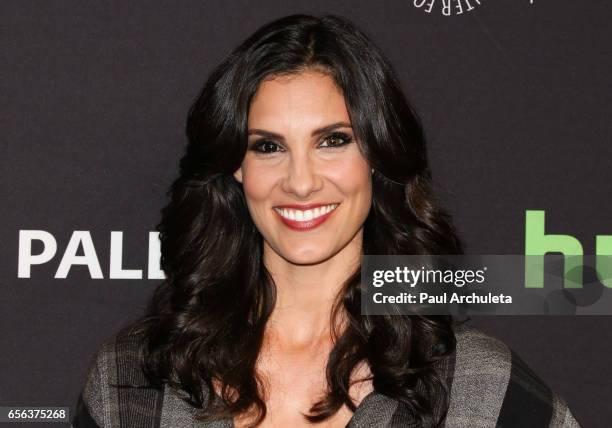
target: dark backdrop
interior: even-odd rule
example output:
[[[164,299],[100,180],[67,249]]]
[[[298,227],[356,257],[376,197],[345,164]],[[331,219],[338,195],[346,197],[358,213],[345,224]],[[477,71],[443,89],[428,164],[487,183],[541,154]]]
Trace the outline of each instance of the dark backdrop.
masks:
[[[123,267],[147,269],[147,233],[153,230],[185,143],[183,127],[188,108],[209,72],[237,43],[265,22],[289,13],[338,13],[353,19],[381,46],[395,66],[409,98],[423,118],[435,181],[461,232],[469,254],[524,254],[525,209],[546,209],[546,233],[571,234],[581,241],[586,254],[594,254],[595,235],[612,235],[611,135],[612,5],[608,1],[531,0],[482,0],[482,5],[459,16],[443,16],[437,3],[430,14],[413,6],[413,0],[381,1],[257,1],[126,2],[122,1],[3,1],[0,5],[2,180],[0,303],[0,405],[74,405],[90,359],[101,342],[142,311],[145,300],[158,280],[109,280],[110,231],[123,231]],[[609,426],[612,419],[611,392],[612,317],[487,317],[472,323],[509,343],[567,402],[585,427]],[[17,278],[19,230],[49,231],[58,242],[57,255],[48,263],[32,268],[31,278]],[[74,266],[65,280],[53,277],[73,231],[89,231],[105,278],[92,280],[85,266]]]

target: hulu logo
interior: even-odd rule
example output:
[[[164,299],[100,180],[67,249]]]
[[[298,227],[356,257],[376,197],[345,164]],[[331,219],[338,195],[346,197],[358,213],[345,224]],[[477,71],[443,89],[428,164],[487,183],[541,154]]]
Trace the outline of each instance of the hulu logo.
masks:
[[[526,210],[525,235],[525,288],[544,288],[544,254],[549,253],[562,253],[564,257],[564,288],[582,288],[583,275],[583,248],[581,242],[571,235],[551,234],[545,234],[545,211],[541,210]],[[607,287],[612,288],[612,235],[596,235],[595,240],[595,256],[596,269],[599,281]]]

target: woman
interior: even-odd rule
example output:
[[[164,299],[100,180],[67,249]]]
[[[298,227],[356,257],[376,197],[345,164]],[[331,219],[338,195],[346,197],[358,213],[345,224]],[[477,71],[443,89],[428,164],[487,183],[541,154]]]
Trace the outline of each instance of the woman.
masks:
[[[188,115],[187,130],[189,143],[159,225],[165,281],[158,287],[145,317],[103,344],[93,363],[74,418],[74,426],[179,427],[274,427],[319,425],[328,427],[481,426],[578,426],[564,402],[546,387],[504,344],[477,331],[456,326],[448,316],[362,316],[359,285],[360,259],[363,254],[460,254],[462,248],[451,223],[432,196],[424,139],[418,119],[403,95],[390,66],[370,40],[352,24],[341,17],[293,15],[272,22],[251,35],[214,70]]]

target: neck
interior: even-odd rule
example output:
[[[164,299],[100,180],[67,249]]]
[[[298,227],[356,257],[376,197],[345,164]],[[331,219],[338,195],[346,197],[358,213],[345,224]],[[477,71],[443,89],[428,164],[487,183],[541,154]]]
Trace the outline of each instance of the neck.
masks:
[[[320,263],[305,265],[294,264],[283,258],[264,243],[264,262],[276,285],[277,297],[276,304],[267,325],[267,335],[276,345],[294,349],[317,348],[323,343],[328,343],[332,337],[331,313],[335,302],[345,282],[360,266],[362,249],[362,231],[359,231],[350,243],[335,255]]]

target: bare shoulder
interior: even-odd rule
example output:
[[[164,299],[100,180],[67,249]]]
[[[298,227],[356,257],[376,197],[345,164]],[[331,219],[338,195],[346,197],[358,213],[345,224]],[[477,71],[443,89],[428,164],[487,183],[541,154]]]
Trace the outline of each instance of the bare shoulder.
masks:
[[[525,426],[536,427],[579,427],[564,400],[560,397],[524,362],[522,358],[502,341],[477,329],[464,326],[455,327],[457,346],[453,356],[451,389],[447,426],[457,427],[478,426],[519,427]]]

